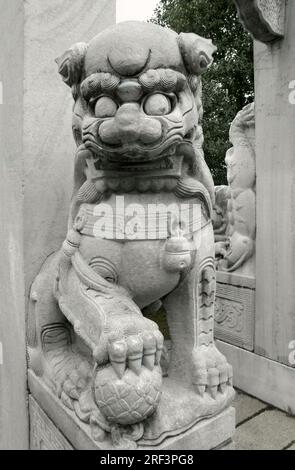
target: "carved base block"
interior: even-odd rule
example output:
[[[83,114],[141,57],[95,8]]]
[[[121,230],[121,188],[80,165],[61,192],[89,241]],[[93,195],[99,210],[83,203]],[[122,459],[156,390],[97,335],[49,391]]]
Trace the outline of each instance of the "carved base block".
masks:
[[[29,397],[30,431],[30,450],[73,450],[73,448],[67,440],[37,403],[31,394]]]
[[[218,339],[251,351],[254,349],[255,306],[255,279],[253,278],[222,272],[217,272],[217,286],[215,310],[215,337]]]
[[[109,442],[95,442],[89,432],[89,427],[79,421],[75,414],[68,410],[32,371],[29,371],[29,385],[31,393],[30,400],[31,442],[31,449],[36,450],[36,449],[61,450],[67,449],[86,450],[112,450],[113,448]],[[232,440],[235,429],[235,412],[234,408],[230,407],[212,418],[204,419],[198,423],[189,430],[180,435],[165,439],[161,445],[151,448],[139,446],[138,450],[209,450],[214,449],[223,450],[230,450],[234,448]]]

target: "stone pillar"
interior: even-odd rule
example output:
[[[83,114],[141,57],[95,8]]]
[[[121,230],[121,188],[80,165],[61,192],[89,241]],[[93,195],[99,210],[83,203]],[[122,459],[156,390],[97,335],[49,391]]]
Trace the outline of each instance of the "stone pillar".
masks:
[[[23,126],[23,84],[24,62],[23,54],[24,48],[24,14],[22,1],[14,0],[8,2],[1,0],[0,28],[2,40],[2,52],[0,56],[0,80],[2,84],[2,104],[0,104],[0,173],[1,177],[0,232],[0,253],[1,257],[0,274],[1,278],[0,297],[0,338],[2,353],[0,364],[0,449],[24,448],[28,447],[28,432],[26,398],[26,371],[24,295],[22,211],[23,207],[23,174],[22,170],[23,160],[23,148],[22,144]]]
[[[29,0],[25,2],[21,0],[1,1],[0,28],[3,46],[0,62],[0,79],[4,103],[0,105],[1,196],[0,219],[1,226],[0,237],[1,266],[0,313],[0,356],[0,449],[28,448],[28,425],[26,388],[25,305],[31,283],[47,256],[59,247],[65,235],[67,215],[71,189],[74,148],[73,139],[68,131],[71,120],[71,96],[64,92],[64,86],[59,80],[54,59],[73,43],[93,37],[96,33],[115,22],[115,0]]]
[[[294,190],[295,170],[294,152],[295,146],[295,106],[291,104],[289,84],[295,79],[295,3],[290,1],[286,4],[286,31],[284,40],[267,45],[259,43],[255,43],[256,131],[257,173],[257,288],[255,350],[258,354],[289,365],[289,344],[295,337],[295,291],[294,287],[295,267],[295,223],[294,214],[295,194]]]
[[[256,160],[256,222],[257,226],[256,241],[256,293],[254,347],[253,353],[223,342],[218,342],[221,350],[227,355],[234,368],[235,385],[249,393],[290,413],[295,415],[295,397],[294,393],[295,381],[295,292],[294,288],[295,266],[295,225],[294,210],[295,194],[294,190],[295,170],[294,158],[295,138],[294,132],[295,116],[294,96],[295,78],[295,5],[293,1],[277,0],[257,1],[235,0],[243,23],[256,39],[254,59],[255,79]]]

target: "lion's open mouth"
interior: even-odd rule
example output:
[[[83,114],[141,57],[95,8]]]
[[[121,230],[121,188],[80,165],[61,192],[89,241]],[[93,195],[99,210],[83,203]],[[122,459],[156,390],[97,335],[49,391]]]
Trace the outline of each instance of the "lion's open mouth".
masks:
[[[183,158],[181,154],[177,151],[178,147],[177,143],[174,142],[163,150],[163,152],[157,155],[153,159],[147,158],[141,150],[137,155],[128,153],[121,155],[117,155],[115,159],[110,155],[108,155],[101,153],[95,154],[92,152],[92,158],[87,160],[88,168],[90,169],[92,178],[97,179],[112,177],[110,178],[124,178],[129,176],[137,178],[142,177],[179,177],[181,173],[182,162]]]
[[[94,165],[96,170],[106,172],[131,172],[135,173],[148,171],[155,170],[169,170],[173,169],[174,161],[171,155],[166,155],[161,158],[153,161],[125,161],[120,163],[107,160],[101,160],[100,158],[94,159]]]
[[[83,130],[83,145],[92,153],[94,158],[102,163],[102,166],[112,164],[117,165],[118,169],[126,165],[141,164],[143,169],[145,163],[161,160],[175,154],[178,144],[182,142],[184,138],[182,130],[178,128],[163,134],[159,142],[155,146],[145,145],[139,141],[131,143],[118,144],[112,145],[103,143],[97,134],[97,123],[94,125],[90,125]]]
[[[151,159],[146,159],[141,154],[141,158],[135,158],[127,159],[122,156],[116,160],[108,158],[102,158],[101,152],[94,152],[87,145],[86,169],[85,171],[86,181],[80,189],[77,196],[78,200],[89,202],[95,201],[103,194],[123,194],[132,192],[147,193],[174,192],[180,179],[189,174],[192,170],[194,159],[194,150],[191,142],[183,139],[179,139],[179,134],[178,139],[171,144],[166,146],[162,153],[157,155],[157,158]]]
[[[98,193],[103,193],[107,191],[128,193],[133,191],[146,192],[153,191],[151,192],[171,191],[176,187],[177,183],[183,172],[183,157],[177,154],[176,147],[169,154],[165,153],[162,157],[156,160],[148,161],[143,160],[135,162],[134,161],[114,162],[107,160],[102,160],[99,156],[87,158],[87,169],[88,179]]]

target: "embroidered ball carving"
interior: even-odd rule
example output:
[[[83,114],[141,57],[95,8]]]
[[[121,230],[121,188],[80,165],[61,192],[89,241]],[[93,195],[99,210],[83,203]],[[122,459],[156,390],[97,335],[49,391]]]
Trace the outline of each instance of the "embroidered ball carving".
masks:
[[[153,372],[142,366],[139,376],[128,368],[122,378],[118,378],[112,367],[107,367],[97,372],[94,387],[94,394],[96,403],[100,411],[110,423],[116,423],[125,426],[134,424],[142,421],[153,414],[160,400],[162,380],[162,375],[160,367],[155,367]]]

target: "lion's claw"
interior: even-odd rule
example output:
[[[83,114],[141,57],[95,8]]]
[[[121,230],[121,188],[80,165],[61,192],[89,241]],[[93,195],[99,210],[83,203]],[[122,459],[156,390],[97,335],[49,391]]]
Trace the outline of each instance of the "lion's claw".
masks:
[[[211,395],[212,398],[216,399],[218,392],[225,393],[227,387],[232,385],[232,379],[233,375],[232,370],[232,366],[227,363],[226,359],[217,349],[214,345],[209,346],[203,346],[196,348],[193,352],[192,360],[193,362],[193,384],[197,393],[202,396],[207,392]]]
[[[136,375],[140,375],[143,366],[152,371],[157,364],[159,364],[163,347],[163,337],[159,330],[155,330],[128,336],[127,338],[116,338],[110,337],[108,343],[108,354],[111,365],[119,378],[122,378],[125,371],[128,368],[133,371]]]

